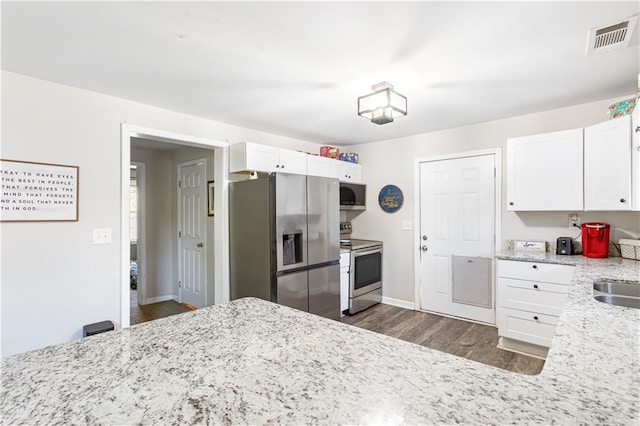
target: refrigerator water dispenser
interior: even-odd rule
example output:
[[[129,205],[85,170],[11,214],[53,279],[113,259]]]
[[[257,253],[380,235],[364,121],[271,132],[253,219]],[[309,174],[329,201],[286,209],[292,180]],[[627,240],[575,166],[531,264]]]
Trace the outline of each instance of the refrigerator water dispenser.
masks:
[[[302,231],[294,233],[283,234],[282,242],[283,246],[283,265],[291,265],[303,262],[302,249]]]

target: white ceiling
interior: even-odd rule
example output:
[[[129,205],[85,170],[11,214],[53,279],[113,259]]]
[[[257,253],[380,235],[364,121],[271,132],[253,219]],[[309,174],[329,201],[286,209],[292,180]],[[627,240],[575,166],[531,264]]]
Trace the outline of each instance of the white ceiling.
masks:
[[[640,2],[475,2],[330,2],[2,2],[2,69],[241,126],[321,143],[354,144],[393,138],[633,94],[640,69],[638,45],[591,58],[585,56],[588,29],[610,24],[639,13]],[[408,98],[409,115],[380,127],[356,115],[357,97],[369,93],[371,85],[387,80]]]

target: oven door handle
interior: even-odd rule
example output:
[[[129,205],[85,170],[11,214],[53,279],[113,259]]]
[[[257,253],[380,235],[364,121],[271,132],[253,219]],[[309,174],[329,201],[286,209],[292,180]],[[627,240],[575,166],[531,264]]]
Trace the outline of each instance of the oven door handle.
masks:
[[[357,257],[367,255],[378,253],[382,253],[382,248],[379,248],[375,249],[362,251],[356,250],[357,251],[352,251],[353,255],[353,257]]]

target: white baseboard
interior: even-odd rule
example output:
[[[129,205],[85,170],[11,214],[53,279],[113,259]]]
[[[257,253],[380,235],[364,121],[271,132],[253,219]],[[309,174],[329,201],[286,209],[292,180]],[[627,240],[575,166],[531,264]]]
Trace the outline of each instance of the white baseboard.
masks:
[[[411,301],[405,301],[403,300],[386,297],[382,296],[382,303],[394,306],[400,307],[406,309],[415,310],[415,303]]]
[[[174,299],[174,296],[172,295],[166,295],[162,296],[149,298],[146,299],[146,303],[144,304],[150,304],[162,302]]]

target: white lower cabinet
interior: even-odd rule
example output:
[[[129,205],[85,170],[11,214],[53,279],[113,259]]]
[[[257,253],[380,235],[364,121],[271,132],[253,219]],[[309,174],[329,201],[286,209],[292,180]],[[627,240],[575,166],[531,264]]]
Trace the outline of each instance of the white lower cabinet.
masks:
[[[505,308],[501,308],[501,313],[498,317],[499,334],[504,337],[508,337],[519,341],[547,347],[550,347],[552,339],[555,333],[555,329],[558,322],[558,316],[539,314],[527,311]]]
[[[550,346],[563,305],[568,293],[570,283],[573,275],[574,267],[569,265],[503,260],[498,260],[497,301],[498,333],[500,337],[500,346],[506,349],[523,352],[542,357],[546,356],[546,351]]]

